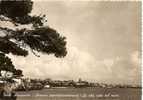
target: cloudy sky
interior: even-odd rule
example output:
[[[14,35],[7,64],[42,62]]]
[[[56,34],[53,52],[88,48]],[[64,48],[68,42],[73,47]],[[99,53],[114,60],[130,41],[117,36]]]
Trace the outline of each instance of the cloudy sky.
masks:
[[[61,59],[60,58],[56,58],[52,55],[43,55],[39,58],[31,54],[26,58],[14,56],[10,55],[15,64],[17,68],[23,69],[25,77],[47,78],[58,79],[69,79],[78,80],[78,78],[83,78],[81,79],[90,81],[99,82],[114,83],[131,84],[139,84],[141,80],[141,70],[139,61],[140,57],[141,42],[140,31],[140,22],[141,17],[140,12],[140,3],[136,2],[106,2],[84,1],[44,1],[34,1],[34,5],[32,13],[35,14],[46,14],[48,21],[46,24],[55,29],[62,35],[67,37],[67,47],[68,53],[66,57]]]

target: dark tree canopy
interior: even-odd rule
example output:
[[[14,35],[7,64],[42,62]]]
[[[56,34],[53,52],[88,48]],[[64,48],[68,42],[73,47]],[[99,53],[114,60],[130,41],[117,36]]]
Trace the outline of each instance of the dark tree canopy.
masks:
[[[19,69],[15,69],[14,71],[14,75],[17,76],[23,76],[23,72],[22,74],[23,71]]]
[[[16,0],[8,0],[10,1],[6,0],[2,0],[0,3],[0,10],[1,12],[0,13],[6,16],[11,18],[20,17],[26,16],[31,12],[33,3],[31,0],[18,0],[20,1]]]
[[[6,56],[4,55],[6,54],[0,53],[0,67],[1,65],[0,70],[5,70],[12,71],[13,73],[14,69],[14,65],[12,63],[11,59]]]
[[[12,53],[12,54],[20,56],[27,56],[29,51],[29,47],[33,54],[34,54],[37,56],[36,52],[39,52],[47,54],[53,54],[57,57],[63,57],[67,54],[65,37],[61,36],[56,30],[48,26],[46,26],[43,24],[47,22],[46,17],[45,15],[30,15],[32,8],[33,2],[30,0],[20,0],[22,1],[13,0],[5,1],[7,0],[3,0],[1,1],[0,2],[0,21],[7,21],[13,23],[14,26],[15,24],[15,28],[12,29],[7,27],[1,27],[0,25],[0,35],[2,31],[2,33],[5,35],[0,36],[0,53],[1,51],[0,57],[0,69],[4,67],[2,62],[1,61],[5,61],[6,66],[8,66],[9,70],[13,69],[13,70],[17,71],[16,70],[10,59],[6,56],[4,55],[7,54]],[[19,27],[22,25],[30,25],[28,24],[32,24],[32,25],[31,29],[23,28],[16,28]],[[18,74],[21,73],[18,69]],[[10,60],[5,60],[8,59]]]

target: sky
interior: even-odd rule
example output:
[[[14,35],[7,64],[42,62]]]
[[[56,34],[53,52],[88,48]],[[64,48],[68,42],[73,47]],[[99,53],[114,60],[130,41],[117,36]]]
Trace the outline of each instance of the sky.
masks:
[[[141,84],[141,69],[140,62],[141,56],[140,52],[141,48],[141,36],[140,32],[141,28],[141,3],[137,2],[118,2],[112,1],[112,2],[82,1],[44,1],[40,0],[40,1],[35,0],[32,13],[33,15],[46,14],[48,20],[49,21],[45,24],[57,30],[59,33],[67,38],[67,49],[68,53],[65,58],[57,58],[52,55],[46,55],[40,54],[40,57],[36,57],[31,52],[30,55],[24,58],[24,57],[9,55],[12,59],[16,67],[22,69],[25,77],[40,78],[46,78],[66,80],[78,80],[78,78],[92,82],[101,82],[115,84]]]

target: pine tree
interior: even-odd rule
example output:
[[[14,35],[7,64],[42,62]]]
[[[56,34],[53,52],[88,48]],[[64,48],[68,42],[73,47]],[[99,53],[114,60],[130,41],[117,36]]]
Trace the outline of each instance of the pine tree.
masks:
[[[0,25],[0,70],[5,69],[3,70],[11,71],[17,74],[21,74],[23,72],[20,70],[16,70],[11,60],[6,54],[12,53],[13,55],[22,56],[26,57],[29,53],[29,50],[31,50],[33,54],[39,57],[39,55],[37,55],[37,52],[40,52],[44,54],[53,54],[57,57],[63,57],[67,54],[65,37],[60,35],[56,30],[50,27],[45,25],[46,21],[47,23],[46,16],[44,15],[32,15],[30,14],[32,10],[33,5],[33,1],[29,0],[24,0],[20,1],[16,0],[11,0],[7,1],[5,0],[1,0],[0,3],[0,21],[9,22],[13,24],[13,28],[10,28],[7,26]],[[30,29],[28,28],[22,27],[25,26],[25,25],[31,27]]]

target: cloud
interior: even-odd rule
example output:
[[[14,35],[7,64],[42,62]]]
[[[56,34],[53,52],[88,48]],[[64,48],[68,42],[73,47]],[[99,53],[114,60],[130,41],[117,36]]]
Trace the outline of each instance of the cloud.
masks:
[[[10,56],[14,62],[17,68],[23,69],[23,70],[25,77],[43,78],[62,79],[71,79],[76,80],[79,78],[81,78],[85,80],[97,82],[115,83],[130,84],[139,84],[141,75],[138,56],[138,52],[136,51],[131,54],[128,58],[121,57],[111,58],[106,58],[103,60],[96,60],[94,56],[88,52],[80,50],[79,48],[73,46],[68,48],[68,55],[64,58],[56,58],[52,55],[41,55],[40,59],[31,54],[27,57],[26,58],[22,57],[18,57],[11,55]]]
[[[141,53],[138,51],[134,51],[131,55],[131,60],[133,64],[137,66],[141,64]]]
[[[140,59],[138,55],[139,55],[139,52],[137,51],[135,51],[127,57],[126,58],[122,57],[118,57],[118,59],[115,59],[114,63],[111,67],[112,73],[113,78],[112,76],[112,80],[115,80],[121,83],[128,83],[132,84],[130,83],[135,84],[141,84],[141,70],[140,61],[139,63]]]

